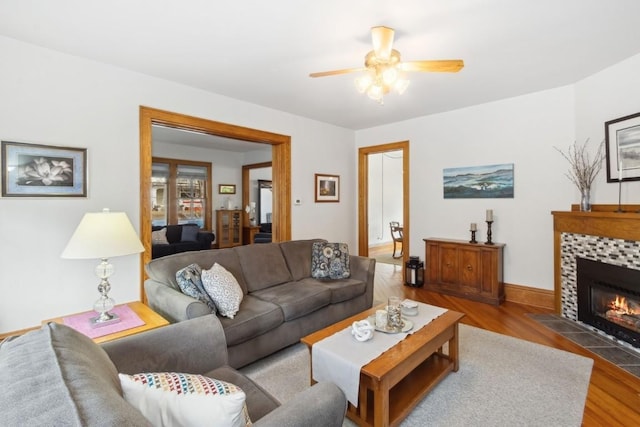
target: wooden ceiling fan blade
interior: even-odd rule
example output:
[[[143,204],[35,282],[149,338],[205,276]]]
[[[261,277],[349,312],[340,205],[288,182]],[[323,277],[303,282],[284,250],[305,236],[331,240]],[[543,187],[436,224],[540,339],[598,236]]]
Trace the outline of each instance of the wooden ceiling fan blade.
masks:
[[[344,74],[363,71],[366,69],[362,67],[358,68],[356,68],[344,69],[336,70],[321,72],[310,73],[309,76],[314,78],[317,77],[322,77],[336,75]]]
[[[407,71],[443,72],[459,72],[464,66],[464,61],[457,59],[455,60],[431,60],[413,61],[403,62],[401,65],[402,70]]]
[[[394,39],[394,30],[390,28],[381,26],[371,28],[373,48],[375,54],[378,58],[386,60],[390,58]]]

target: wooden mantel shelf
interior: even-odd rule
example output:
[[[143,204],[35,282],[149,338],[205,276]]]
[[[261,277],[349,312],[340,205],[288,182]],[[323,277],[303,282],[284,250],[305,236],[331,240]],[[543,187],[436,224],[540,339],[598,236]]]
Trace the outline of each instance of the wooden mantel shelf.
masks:
[[[554,218],[554,291],[556,312],[561,313],[561,233],[581,234],[627,240],[640,241],[640,205],[620,205],[622,212],[618,212],[619,205],[592,205],[592,212],[579,211],[579,205],[572,205],[572,211],[551,211]]]

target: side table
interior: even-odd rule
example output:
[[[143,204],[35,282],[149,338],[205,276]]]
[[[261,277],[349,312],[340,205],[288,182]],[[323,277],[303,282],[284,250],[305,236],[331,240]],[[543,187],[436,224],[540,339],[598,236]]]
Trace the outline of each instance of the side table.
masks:
[[[143,325],[94,338],[93,341],[97,343],[101,343],[127,336],[150,330],[160,327],[168,325],[168,321],[155,312],[149,307],[140,302],[139,301],[126,303],[126,305],[133,310],[144,323]],[[67,315],[51,319],[45,320],[42,323],[54,322],[64,324],[63,318],[69,316]],[[75,313],[79,315],[83,313]]]

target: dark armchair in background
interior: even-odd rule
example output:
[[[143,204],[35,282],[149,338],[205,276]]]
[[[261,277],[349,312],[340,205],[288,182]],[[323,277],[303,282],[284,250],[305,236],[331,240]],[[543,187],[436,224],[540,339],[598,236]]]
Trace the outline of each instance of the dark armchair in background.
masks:
[[[152,259],[187,251],[194,251],[207,249],[211,249],[211,245],[214,240],[215,236],[213,232],[200,230],[197,224],[185,224],[181,225],[152,226]]]
[[[272,223],[261,223],[260,226],[260,231],[255,234],[253,243],[272,243]]]

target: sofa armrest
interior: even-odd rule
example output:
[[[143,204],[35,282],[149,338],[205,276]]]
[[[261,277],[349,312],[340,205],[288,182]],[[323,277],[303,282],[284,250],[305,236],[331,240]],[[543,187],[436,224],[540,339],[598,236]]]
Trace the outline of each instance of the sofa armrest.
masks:
[[[351,278],[363,281],[366,285],[366,290],[368,305],[370,307],[373,303],[373,293],[375,273],[375,268],[376,260],[373,258],[369,258],[356,255],[350,255],[350,268]]]
[[[144,284],[146,294],[148,302],[151,308],[172,323],[178,322],[198,317],[207,315],[212,313],[211,309],[204,303],[186,295],[164,284],[155,281],[151,279],[147,279]]]
[[[211,249],[211,245],[215,238],[215,236],[213,232],[209,231],[200,231],[197,235],[197,239],[200,244],[202,249]]]
[[[271,427],[294,426],[319,427],[342,426],[346,412],[347,402],[344,393],[334,383],[326,382],[317,384],[296,395],[291,399],[252,424],[256,427]]]
[[[203,374],[227,364],[228,360],[225,335],[220,322],[215,315],[209,315],[121,338],[101,344],[103,348],[107,353],[119,372],[123,373],[132,374],[143,372],[181,372]]]

